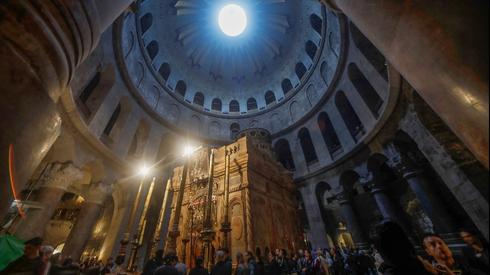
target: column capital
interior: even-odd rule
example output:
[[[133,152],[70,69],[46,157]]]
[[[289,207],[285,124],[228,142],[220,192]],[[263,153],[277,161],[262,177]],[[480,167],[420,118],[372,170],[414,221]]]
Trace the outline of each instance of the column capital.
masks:
[[[90,203],[92,203],[100,205],[104,204],[105,201],[112,191],[112,185],[101,182],[97,182],[99,183],[91,184],[91,185],[86,193],[85,200],[85,202]]]
[[[71,184],[75,181],[82,179],[83,175],[83,171],[77,167],[72,163],[56,163],[58,162],[49,164],[44,172],[41,177],[40,182],[40,187],[45,187],[61,189],[66,191]]]
[[[406,179],[420,174],[423,170],[418,166],[417,161],[414,156],[412,156],[402,150],[396,145],[392,143],[385,146],[385,152],[388,159],[387,163],[390,167],[395,169],[400,175]]]

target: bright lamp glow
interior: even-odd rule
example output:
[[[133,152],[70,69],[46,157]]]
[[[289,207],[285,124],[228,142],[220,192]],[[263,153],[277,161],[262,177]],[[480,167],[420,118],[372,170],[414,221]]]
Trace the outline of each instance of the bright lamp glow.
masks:
[[[247,26],[248,21],[246,12],[241,6],[234,4],[225,5],[221,10],[219,14],[219,25],[223,33],[224,33],[228,36],[235,37],[241,35],[245,30]]]
[[[186,157],[191,155],[198,149],[189,145],[186,145],[183,150],[183,156]]]
[[[144,165],[140,167],[139,174],[143,176],[145,176],[149,174],[150,170],[150,168],[145,165]]]

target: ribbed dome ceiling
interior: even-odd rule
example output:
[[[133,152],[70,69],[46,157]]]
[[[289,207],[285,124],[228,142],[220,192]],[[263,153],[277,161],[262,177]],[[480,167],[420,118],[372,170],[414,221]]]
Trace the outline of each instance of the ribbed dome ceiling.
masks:
[[[306,83],[319,58],[324,41],[326,14],[317,0],[268,0],[224,1],[200,0],[156,1],[147,0],[141,3],[138,12],[138,34],[146,51],[152,66],[160,75],[159,79],[163,86],[180,96],[189,104],[223,114],[242,114],[261,109],[294,94]],[[244,33],[237,37],[226,36],[219,28],[218,15],[221,8],[230,3],[237,4],[245,9],[248,19],[248,25]]]

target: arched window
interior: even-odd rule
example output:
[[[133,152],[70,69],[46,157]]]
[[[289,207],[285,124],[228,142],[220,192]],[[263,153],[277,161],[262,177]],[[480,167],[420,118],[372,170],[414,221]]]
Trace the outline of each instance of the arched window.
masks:
[[[215,111],[222,111],[222,101],[220,99],[216,98],[214,100],[213,98],[212,105],[212,110]]]
[[[350,23],[350,28],[353,40],[355,45],[361,52],[365,57],[375,68],[382,76],[386,80],[388,80],[388,73],[386,63],[386,59],[381,53],[362,33],[351,21]]]
[[[356,90],[363,99],[366,104],[369,108],[373,115],[377,118],[379,117],[379,111],[383,104],[383,100],[376,91],[365,76],[359,69],[356,64],[352,63],[348,65],[348,75],[350,80],[353,84]]]
[[[295,166],[290,147],[288,140],[282,139],[278,141],[277,141],[274,147],[274,151],[278,161],[288,170],[293,171],[296,169]]]
[[[153,22],[153,17],[151,13],[147,13],[140,19],[141,29],[142,34],[144,34],[151,26]]]
[[[148,140],[149,135],[150,127],[145,121],[140,121],[139,125],[131,143],[128,153],[128,157],[133,158],[139,158],[143,156],[144,150]]]
[[[101,77],[101,72],[97,72],[95,75],[85,87],[79,95],[79,97],[78,97],[81,103],[86,104],[88,100],[97,86],[99,85]]]
[[[154,59],[157,55],[159,51],[158,41],[152,40],[146,47],[147,51],[151,60],[155,60]]]
[[[333,155],[342,148],[342,146],[339,139],[334,127],[327,113],[323,112],[319,114],[318,121],[318,125],[323,137],[329,151],[331,155]]]
[[[267,91],[265,95],[265,100],[267,105],[270,105],[276,102],[276,98],[274,92],[270,91]]]
[[[307,41],[305,45],[305,50],[308,55],[311,59],[311,60],[315,60],[314,59],[318,50],[318,48],[316,44],[310,40],[311,41]]]
[[[293,90],[293,86],[290,80],[291,79],[284,79],[282,82],[282,88],[284,95],[288,94],[289,92]]]
[[[233,123],[232,125],[231,123],[230,130],[230,136],[232,140],[236,139],[237,135],[241,130],[241,128],[239,124],[237,123]]]
[[[186,92],[187,88],[187,87],[186,83],[182,80],[180,80],[179,82],[178,80],[175,90],[175,92],[183,97],[185,97]]]
[[[159,73],[165,81],[168,81],[169,77],[171,73],[171,69],[169,64],[168,63],[164,63],[160,66],[159,71]]]
[[[307,68],[305,66],[302,62],[298,63],[297,62],[295,69],[296,74],[298,78],[299,79],[301,80],[306,73],[307,72]]]
[[[258,108],[257,101],[253,98],[249,98],[247,102],[247,110],[250,111],[257,110]]]
[[[101,106],[107,95],[114,85],[115,81],[115,70],[114,65],[110,64],[105,66],[102,71],[96,73],[85,87],[80,93],[77,101],[80,111],[84,115],[86,119],[89,119],[98,109]]]
[[[298,136],[303,152],[307,165],[309,165],[313,163],[318,161],[318,159],[312,139],[308,129],[304,128],[303,128],[299,131]]]
[[[202,106],[204,105],[205,98],[204,96],[201,92],[197,92],[194,97],[193,102],[193,103],[197,105]]]
[[[336,106],[340,113],[351,135],[355,141],[359,140],[365,132],[364,127],[360,119],[349,101],[346,96],[344,92],[339,91],[335,98],[335,102]]]
[[[229,111],[232,112],[236,113],[240,112],[240,105],[238,101],[236,100],[232,100],[229,105]]]
[[[123,130],[128,117],[131,112],[131,106],[130,101],[127,97],[123,97],[118,104],[112,114],[104,129],[104,130],[100,138],[105,144],[110,146],[116,141]]]
[[[319,16],[315,14],[311,14],[310,19],[310,23],[312,27],[318,34],[322,35],[322,29],[323,21]]]
[[[111,133],[119,117],[122,108],[120,103],[119,103],[110,118],[105,128],[104,129],[103,134],[106,136],[110,136]]]

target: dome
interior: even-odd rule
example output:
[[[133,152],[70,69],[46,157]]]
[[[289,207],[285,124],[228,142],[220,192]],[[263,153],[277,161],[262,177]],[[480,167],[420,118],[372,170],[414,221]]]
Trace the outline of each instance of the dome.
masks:
[[[247,120],[248,124],[264,115],[270,116],[269,112],[283,108],[286,113],[290,106],[282,106],[309,91],[315,102],[326,92],[334,81],[341,54],[341,39],[340,20],[334,12],[329,11],[316,0],[298,1],[291,0],[279,1],[218,1],[184,0],[166,2],[146,0],[141,2],[136,13],[128,15],[119,26],[120,38],[118,51],[123,69],[131,83],[132,91],[149,110],[164,121],[174,125],[181,121],[182,112],[191,112],[199,121],[212,119],[221,125],[230,125],[238,120]],[[219,11],[230,2],[241,6],[246,13],[247,25],[243,33],[237,36],[229,36],[222,32],[219,25]],[[229,135],[225,133],[213,137],[219,139],[228,139]],[[314,104],[304,102],[304,110],[310,109]]]

